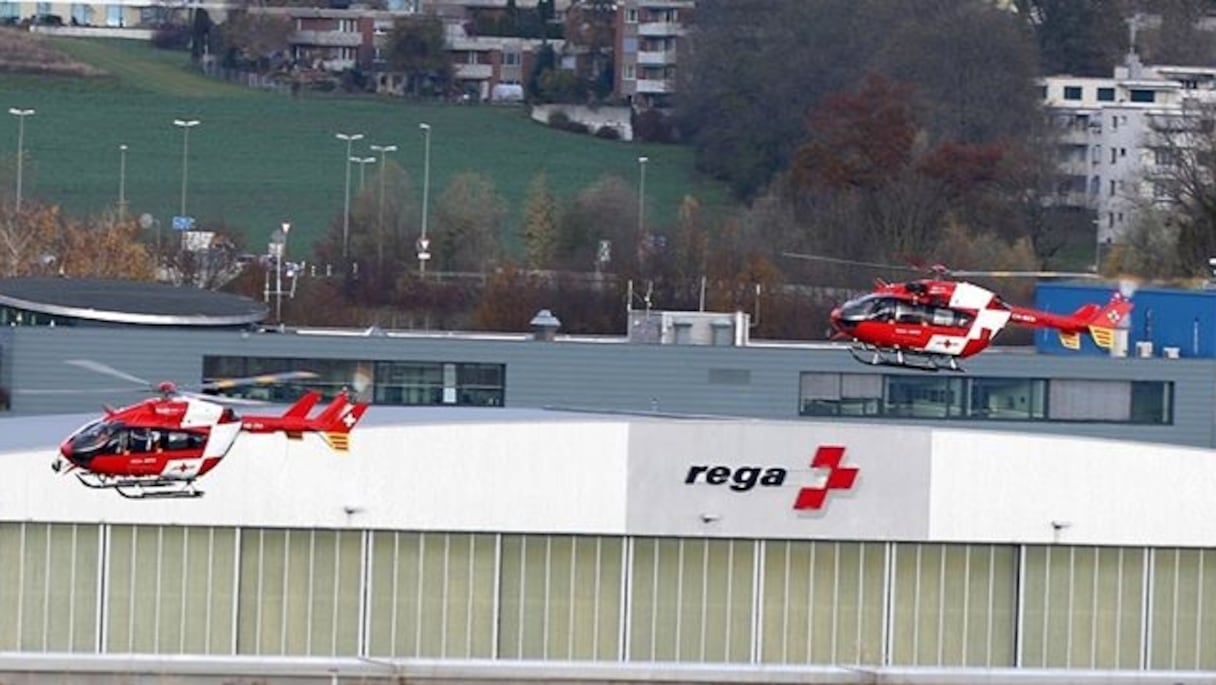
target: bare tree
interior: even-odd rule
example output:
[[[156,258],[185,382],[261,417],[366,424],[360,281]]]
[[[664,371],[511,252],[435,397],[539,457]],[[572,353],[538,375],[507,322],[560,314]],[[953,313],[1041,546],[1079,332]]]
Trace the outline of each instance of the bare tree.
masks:
[[[1152,118],[1149,145],[1154,163],[1146,168],[1144,176],[1137,185],[1151,192],[1153,204],[1172,215],[1178,227],[1178,246],[1181,268],[1192,273],[1203,273],[1210,257],[1216,256],[1216,136],[1216,104],[1189,100],[1179,113],[1158,115]]]

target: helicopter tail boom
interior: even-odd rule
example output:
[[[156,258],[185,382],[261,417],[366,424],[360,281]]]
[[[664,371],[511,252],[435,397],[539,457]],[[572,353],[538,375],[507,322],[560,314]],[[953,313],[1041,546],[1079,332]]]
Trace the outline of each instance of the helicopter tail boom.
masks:
[[[318,433],[331,448],[345,452],[349,446],[349,433],[362,417],[368,404],[350,401],[346,392],[339,393],[315,418],[309,418],[308,413],[320,402],[320,393],[311,391],[279,416],[245,416],[242,420],[242,428],[248,432],[261,433],[282,432],[293,438],[300,438],[305,433]]]

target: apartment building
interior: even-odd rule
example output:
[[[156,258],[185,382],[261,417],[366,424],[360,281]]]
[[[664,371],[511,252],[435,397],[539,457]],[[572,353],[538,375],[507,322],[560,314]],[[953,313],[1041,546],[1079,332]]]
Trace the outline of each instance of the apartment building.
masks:
[[[615,94],[643,107],[666,107],[676,87],[675,82],[680,42],[693,15],[695,4],[694,0],[622,0],[617,5],[616,53],[615,62]]]
[[[1134,53],[1129,55],[1126,64],[1116,68],[1111,78],[1086,78],[1063,75],[1046,77],[1039,82],[1042,104],[1061,133],[1059,144],[1060,183],[1057,189],[1057,200],[1060,205],[1086,208],[1095,211],[1098,244],[1105,245],[1117,242],[1133,227],[1138,210],[1160,200],[1163,186],[1155,180],[1171,162],[1162,152],[1155,132],[1173,120],[1186,119],[1192,104],[1216,100],[1216,67],[1142,65]]]

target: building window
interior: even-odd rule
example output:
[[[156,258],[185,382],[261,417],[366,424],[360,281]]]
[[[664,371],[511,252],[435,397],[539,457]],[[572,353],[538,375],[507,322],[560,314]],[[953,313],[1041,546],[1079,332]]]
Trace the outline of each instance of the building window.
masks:
[[[636,66],[633,64],[625,64],[623,67],[623,79],[628,80],[634,80],[636,77]]]
[[[624,37],[622,40],[622,51],[626,54],[633,54],[637,52],[638,48],[638,39],[635,37]]]
[[[809,416],[873,416],[879,414],[883,393],[883,376],[875,374],[821,373],[803,373],[801,377],[801,414]]]
[[[16,19],[20,16],[18,3],[12,2],[0,2],[0,19]]]
[[[503,52],[503,64],[506,66],[518,66],[521,62],[521,56],[519,52]]]
[[[1064,100],[1082,100],[1082,88],[1079,86],[1064,86]]]
[[[1109,195],[1114,196],[1116,192],[1116,180],[1109,180]]]
[[[1097,89],[1097,101],[1112,102],[1115,100],[1115,89],[1112,87],[1101,87]]]
[[[1046,100],[1049,92],[1048,87],[1049,86],[1043,85],[1038,86],[1039,92],[1039,96],[1041,100]]]
[[[999,378],[977,378],[971,380],[968,413],[969,417],[999,420],[1026,420],[1046,418],[1046,381],[1041,379]]]
[[[625,22],[629,24],[634,24],[638,23],[638,10],[635,8],[627,8],[625,11]]]
[[[1155,91],[1144,89],[1132,89],[1130,92],[1130,98],[1132,102],[1145,103],[1153,103],[1155,100]]]
[[[1172,383],[1155,381],[1051,380],[1036,378],[982,377],[947,378],[913,375],[807,372],[800,375],[800,416],[840,416],[997,421],[1103,421],[1144,424],[1172,424]]]
[[[1117,161],[1117,157],[1118,157],[1116,148],[1110,148],[1110,163],[1114,165]]]
[[[886,416],[917,418],[947,418],[964,416],[964,409],[962,387],[963,379],[957,378],[906,376],[889,376],[886,380],[886,390],[883,411]]]
[[[240,378],[285,371],[312,371],[318,378],[268,386],[250,386],[233,389],[225,393],[232,396],[287,403],[296,400],[307,390],[320,390],[325,396],[333,396],[345,388],[353,391],[356,400],[391,405],[451,405],[502,406],[505,398],[505,365],[495,364],[430,361],[382,361],[206,356],[203,361],[204,381],[232,378]]]

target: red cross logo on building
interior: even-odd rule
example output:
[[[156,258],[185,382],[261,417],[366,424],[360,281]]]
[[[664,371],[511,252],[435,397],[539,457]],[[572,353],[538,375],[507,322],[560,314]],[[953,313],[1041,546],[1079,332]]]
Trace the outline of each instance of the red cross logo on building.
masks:
[[[854,484],[860,469],[853,467],[841,467],[840,463],[844,456],[845,446],[819,446],[810,464],[812,469],[827,470],[827,476],[819,487],[804,487],[800,489],[792,508],[797,511],[820,510],[824,505],[829,490],[850,490]]]

